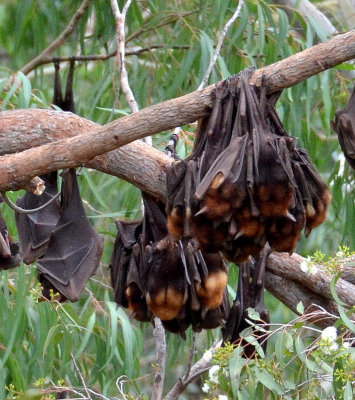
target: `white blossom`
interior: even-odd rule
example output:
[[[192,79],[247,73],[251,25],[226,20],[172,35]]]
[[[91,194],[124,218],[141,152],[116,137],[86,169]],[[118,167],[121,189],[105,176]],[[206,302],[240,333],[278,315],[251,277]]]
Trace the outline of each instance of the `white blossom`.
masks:
[[[333,342],[336,340],[337,336],[337,331],[335,327],[331,326],[325,328],[322,333],[321,335],[322,339],[329,342]]]
[[[349,348],[351,347],[349,342],[344,342],[343,345],[343,347],[348,349]]]
[[[218,400],[228,400],[228,396],[224,395],[218,395]]]
[[[316,275],[314,274],[318,273],[319,269],[318,268],[315,264],[311,264],[310,266],[309,264],[309,273],[312,275]]]
[[[205,382],[202,387],[202,390],[204,393],[208,393],[210,390],[210,385],[206,382]]]
[[[300,265],[301,270],[306,273],[309,271],[307,270],[309,270],[307,261],[302,261]]]
[[[310,264],[311,260],[311,258],[309,255],[305,260],[301,262],[300,267],[303,272],[308,273],[309,271]]]
[[[335,342],[334,341],[330,347],[330,350],[333,351],[339,350],[338,349],[338,344]]]
[[[343,258],[344,256],[344,252],[343,251],[339,251],[336,253],[336,257],[339,258]]]
[[[217,365],[213,365],[210,369],[209,372],[209,378],[212,383],[218,383],[218,372],[220,369],[221,368]]]
[[[207,362],[211,362],[213,357],[213,353],[211,349],[207,349],[209,350],[206,350],[203,356],[204,360]]]

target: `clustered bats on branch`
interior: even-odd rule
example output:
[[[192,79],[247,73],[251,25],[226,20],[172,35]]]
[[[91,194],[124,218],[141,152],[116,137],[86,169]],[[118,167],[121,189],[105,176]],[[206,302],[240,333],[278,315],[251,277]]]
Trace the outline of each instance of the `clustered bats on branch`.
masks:
[[[315,169],[306,151],[297,147],[296,139],[288,135],[281,123],[274,108],[278,95],[267,98],[264,91],[248,84],[253,69],[247,69],[219,85],[214,92],[215,99],[210,115],[201,120],[192,153],[187,159],[174,162],[167,172],[167,218],[162,205],[144,194],[145,215],[141,222],[118,222],[118,234],[111,262],[111,277],[117,303],[130,309],[132,317],[142,321],[152,320],[153,316],[159,317],[167,330],[183,334],[190,323],[195,330],[223,326],[224,340],[235,342],[247,324],[245,320],[249,306],[257,309],[264,321],[268,322],[268,314],[263,301],[265,262],[271,250],[293,252],[304,228],[306,235],[324,221],[331,196],[330,192]],[[226,288],[228,274],[220,253],[229,260],[240,264],[240,276],[237,296],[230,310]]]
[[[220,252],[230,261],[240,264],[240,273],[238,294],[224,325],[224,339],[235,341],[244,327],[247,307],[256,307],[264,321],[268,322],[268,314],[263,302],[264,274],[266,259],[271,250],[293,252],[304,228],[306,236],[316,227],[324,221],[331,198],[330,192],[314,167],[306,151],[297,147],[297,139],[288,135],[277,115],[274,107],[278,95],[267,98],[264,90],[248,84],[254,69],[249,68],[219,85],[214,92],[215,98],[211,114],[200,122],[192,154],[187,159],[174,162],[167,173],[168,197],[167,207],[169,233],[183,241],[193,237],[197,244],[195,251]]]
[[[115,300],[118,304],[129,308],[133,318],[144,322],[153,320],[153,316],[159,317],[167,330],[185,336],[184,332],[191,324],[196,331],[214,328],[222,324],[227,317],[229,310],[228,300],[226,287],[227,283],[227,268],[221,256],[217,253],[211,254],[195,249],[195,245],[192,239],[184,241],[175,238],[167,232],[167,218],[164,205],[147,194],[143,192],[144,210],[144,217],[142,221],[117,222],[118,232],[110,265],[112,285],[115,293]]]
[[[281,123],[274,108],[274,99],[269,99],[257,87],[249,85],[248,81],[253,69],[248,69],[219,85],[215,92],[215,102],[210,116],[202,120],[192,154],[188,159],[175,162],[167,173],[168,189],[168,226],[171,233],[178,237],[195,237],[201,248],[210,252],[221,251],[228,260],[238,263],[246,261],[250,255],[258,255],[267,241],[275,251],[293,252],[299,240],[303,228],[308,236],[312,229],[324,221],[331,198],[330,192],[314,167],[306,151],[296,147],[296,139],[288,135]]]

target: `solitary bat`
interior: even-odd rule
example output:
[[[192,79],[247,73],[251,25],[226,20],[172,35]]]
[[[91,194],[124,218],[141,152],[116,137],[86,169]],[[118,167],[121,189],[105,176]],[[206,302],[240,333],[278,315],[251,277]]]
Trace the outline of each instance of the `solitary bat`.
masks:
[[[41,176],[45,184],[45,190],[40,197],[28,192],[21,198],[17,199],[16,205],[24,209],[31,210],[49,203],[46,207],[35,213],[20,213],[15,211],[16,224],[18,229],[20,242],[22,250],[23,259],[26,264],[30,264],[45,254],[50,236],[57,223],[59,216],[59,201],[50,201],[58,194],[57,179],[57,171]],[[62,93],[60,74],[60,62],[54,62],[55,70],[53,103],[64,111],[68,111],[75,112],[72,87],[73,83],[75,62],[71,59],[64,99]]]
[[[346,159],[351,167],[355,170],[355,86],[352,93],[349,102],[345,108],[336,112],[335,117],[335,122],[331,121],[331,125],[338,135],[340,145]]]
[[[48,244],[46,254],[39,260],[37,264],[41,279],[45,278],[61,295],[65,299],[72,301],[77,301],[81,292],[89,278],[94,274],[99,264],[102,255],[104,238],[93,229],[87,218],[81,199],[75,169],[63,170],[63,178],[61,194],[60,215],[57,223],[51,234]],[[49,297],[49,293],[44,292],[45,297]]]

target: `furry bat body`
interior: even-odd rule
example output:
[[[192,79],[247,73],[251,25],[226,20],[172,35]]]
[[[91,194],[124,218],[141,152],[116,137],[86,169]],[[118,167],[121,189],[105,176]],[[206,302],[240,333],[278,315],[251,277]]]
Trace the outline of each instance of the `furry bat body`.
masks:
[[[51,291],[59,293],[59,300],[77,301],[87,281],[95,272],[99,265],[103,249],[104,238],[96,233],[87,218],[81,199],[75,169],[63,170],[62,179],[61,199],[60,204],[56,202],[50,204],[36,215],[34,220],[29,214],[27,223],[28,229],[32,234],[30,238],[30,246],[35,250],[32,258],[42,257],[38,260],[39,279],[43,287],[43,294],[45,298],[51,299]],[[53,103],[66,111],[75,112],[72,89],[74,72],[74,61],[71,60],[64,99],[62,95],[59,71],[59,63],[55,63],[55,78]],[[56,191],[57,177],[56,172],[43,177],[47,180],[45,193],[50,196],[54,196]]]

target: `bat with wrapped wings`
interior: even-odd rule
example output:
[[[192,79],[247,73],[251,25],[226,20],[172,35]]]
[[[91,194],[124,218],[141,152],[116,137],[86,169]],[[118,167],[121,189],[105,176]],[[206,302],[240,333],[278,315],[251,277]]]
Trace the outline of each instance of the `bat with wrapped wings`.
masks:
[[[220,255],[204,253],[195,248],[193,240],[181,241],[167,233],[165,205],[147,194],[143,193],[145,211],[143,220],[139,222],[117,222],[118,234],[111,260],[111,278],[117,304],[129,308],[132,317],[140,321],[153,321],[154,316],[159,317],[167,330],[177,333],[184,337],[186,329],[192,324],[194,330],[210,329],[223,325],[229,310],[229,304],[226,290],[227,278],[227,268]]]
[[[355,170],[355,86],[349,101],[347,105],[344,109],[337,111],[335,115],[335,122],[331,121],[331,125],[338,135],[340,145],[346,159],[351,167]]]

